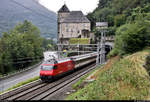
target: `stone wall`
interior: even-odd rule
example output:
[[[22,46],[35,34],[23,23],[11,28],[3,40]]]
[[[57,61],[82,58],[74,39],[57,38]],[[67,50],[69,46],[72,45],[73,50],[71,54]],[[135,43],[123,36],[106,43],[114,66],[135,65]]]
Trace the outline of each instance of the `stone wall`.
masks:
[[[60,30],[59,28],[59,34],[60,32],[59,37],[60,38],[71,38],[78,37],[80,34],[82,37],[82,30],[84,30],[85,29],[90,31],[90,23],[61,23],[59,26]]]

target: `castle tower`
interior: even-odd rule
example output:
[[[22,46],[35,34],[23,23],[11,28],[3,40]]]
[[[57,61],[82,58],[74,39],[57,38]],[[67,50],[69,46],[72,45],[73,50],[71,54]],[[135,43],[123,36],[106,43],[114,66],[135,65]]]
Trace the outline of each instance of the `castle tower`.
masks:
[[[86,16],[81,12],[83,11],[70,11],[66,5],[65,3],[60,9],[58,12],[58,33],[57,38],[58,42],[56,43],[61,44],[70,44],[70,39],[73,38],[87,38],[89,37],[90,27],[90,22]]]
[[[62,30],[61,24],[66,17],[70,14],[70,11],[66,5],[65,3],[59,10],[58,13],[58,22],[57,20],[58,26],[58,31],[57,40],[58,42],[56,43],[60,43],[59,39],[62,37],[64,36],[59,34],[62,34],[62,31],[60,30]],[[61,29],[60,29],[60,28],[61,28]]]

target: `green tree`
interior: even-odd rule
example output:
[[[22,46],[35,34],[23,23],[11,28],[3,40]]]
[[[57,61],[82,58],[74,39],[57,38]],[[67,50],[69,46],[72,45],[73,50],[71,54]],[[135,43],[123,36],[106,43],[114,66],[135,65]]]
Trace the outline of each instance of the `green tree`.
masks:
[[[150,27],[150,22],[147,22],[143,20],[132,24],[127,24],[122,26],[117,30],[116,34],[115,45],[115,49],[117,49],[120,54],[126,54],[135,52],[141,50],[145,47],[150,45],[150,32],[149,25]]]
[[[114,20],[115,26],[119,27],[120,26],[124,24],[125,24],[126,20],[126,19],[125,15],[119,15],[115,16],[115,18]]]
[[[55,47],[57,46],[55,42],[51,39],[47,39],[43,38],[43,42],[42,46],[44,49],[45,50],[50,50],[48,49],[55,50],[57,49]],[[49,46],[50,44],[51,46],[52,47]]]
[[[24,22],[17,25],[16,26],[16,27],[8,32],[3,33],[3,35],[1,39],[0,40],[0,73],[4,73],[2,74],[9,72],[13,70],[17,70],[28,66],[36,62],[38,62],[35,59],[36,57],[38,61],[40,58],[41,57],[43,57],[42,42],[42,38],[40,37],[40,33],[39,29],[30,22],[26,20]],[[30,60],[31,62],[28,61]]]
[[[34,53],[35,57],[38,57],[43,56],[42,43],[43,40],[40,36],[40,30],[30,22],[26,20],[25,20],[23,24],[20,24],[15,27],[15,31],[16,30],[19,32],[17,33],[23,34],[23,40],[33,45]]]

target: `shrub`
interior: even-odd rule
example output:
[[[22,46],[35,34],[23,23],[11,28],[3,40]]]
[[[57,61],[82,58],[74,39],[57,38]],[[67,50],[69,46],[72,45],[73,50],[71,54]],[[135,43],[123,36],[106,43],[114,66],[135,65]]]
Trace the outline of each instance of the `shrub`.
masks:
[[[150,22],[142,21],[137,21],[136,23],[130,24],[126,24],[117,29],[116,34],[115,45],[115,49],[118,50],[120,55],[122,55],[136,52],[137,51],[141,50],[145,47],[150,45],[150,35],[149,31],[150,33],[149,25],[150,27]]]
[[[90,39],[88,38],[71,38],[69,42],[71,44],[79,44],[77,43],[82,44],[89,44],[90,43]]]
[[[118,51],[117,49],[114,49],[111,51],[110,52],[107,56],[108,59],[112,57],[117,56],[119,52]]]
[[[122,25],[125,24],[126,19],[125,16],[126,15],[119,15],[115,16],[114,22],[115,24],[116,27],[117,25],[117,27]]]

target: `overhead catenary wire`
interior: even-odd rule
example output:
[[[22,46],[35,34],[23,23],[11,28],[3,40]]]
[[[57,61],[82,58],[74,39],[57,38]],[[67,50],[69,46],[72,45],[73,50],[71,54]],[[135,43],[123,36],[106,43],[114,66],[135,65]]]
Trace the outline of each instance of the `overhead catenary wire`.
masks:
[[[20,3],[14,0],[8,0],[13,3],[26,9],[29,11],[34,13],[47,19],[48,20],[52,19],[50,20],[54,22],[58,20],[51,17],[52,16],[47,16],[32,9],[28,7],[27,7]],[[51,23],[51,25],[56,26],[55,24]],[[6,25],[9,26],[9,23]],[[48,34],[47,32],[46,34]],[[42,7],[43,7],[43,6],[42,5]],[[50,34],[50,33],[49,32],[49,34]]]
[[[14,0],[8,0],[13,3],[26,9],[30,11],[30,12],[34,12],[33,13],[43,17],[47,19],[48,20],[52,19],[50,20],[53,21],[55,24],[55,21],[56,21],[58,20],[51,17],[52,16],[47,16],[32,9],[28,7],[27,7],[20,3]],[[52,23],[51,24],[52,26],[56,26],[56,25]],[[9,24],[8,23],[8,25],[9,25]]]
[[[58,20],[51,17],[49,17],[38,12],[37,12],[34,10],[25,6],[22,4],[14,0],[8,0],[11,1],[13,3],[14,3],[32,12],[43,17],[44,17],[49,20],[49,19],[53,19],[51,20],[55,21]]]
[[[51,17],[48,17],[48,16],[41,14],[42,13],[36,12],[36,11],[23,5],[24,5],[14,0],[8,0],[11,1],[12,3],[14,3],[38,15],[39,15],[47,19],[52,19],[53,21],[56,21],[57,19],[55,19]],[[38,59],[38,58],[42,58],[42,57],[24,57],[24,58],[16,58],[16,59],[10,59],[10,60],[19,61],[18,64],[19,62],[23,62],[23,61],[19,61],[19,60],[27,60],[27,59]],[[14,62],[10,62],[10,63],[14,63]],[[33,60],[32,60],[33,61]],[[24,62],[25,62],[25,61]],[[27,61],[26,61],[27,62]]]

